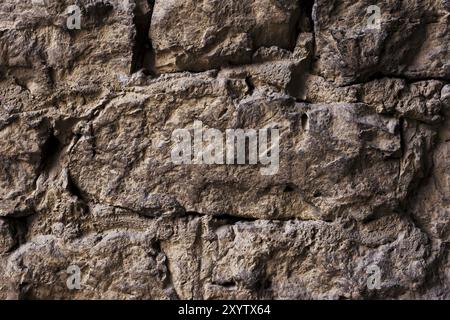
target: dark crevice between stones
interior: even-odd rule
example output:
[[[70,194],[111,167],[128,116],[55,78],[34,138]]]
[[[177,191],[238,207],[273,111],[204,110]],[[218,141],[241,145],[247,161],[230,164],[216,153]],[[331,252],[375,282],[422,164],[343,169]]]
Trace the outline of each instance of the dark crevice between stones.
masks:
[[[273,285],[272,281],[271,276],[267,271],[267,266],[261,266],[260,270],[259,271],[259,276],[253,288],[257,294],[257,299],[260,300],[273,299],[273,291],[272,289]]]
[[[295,32],[295,43],[292,52],[295,52],[297,44],[302,33],[308,33],[312,35],[312,40],[311,47],[303,48],[304,49],[310,50],[308,57],[297,66],[292,72],[292,79],[287,86],[287,92],[292,96],[298,98],[304,96],[304,89],[306,85],[305,83],[309,74],[318,74],[318,63],[319,57],[316,56],[315,31],[314,26],[314,21],[313,17],[314,13],[315,0],[307,0],[305,1],[300,1],[300,13]]]
[[[27,281],[21,281],[18,285],[17,301],[18,300],[32,300],[37,298],[33,295],[32,290],[33,284]]]
[[[260,219],[249,217],[239,217],[228,214],[221,214],[219,215],[215,215],[213,216],[216,220],[221,221],[227,223],[225,224],[233,225],[239,222],[253,222],[258,220]]]
[[[253,95],[255,89],[255,85],[254,84],[251,76],[247,76],[245,79],[245,82],[247,86],[247,94],[251,96],[252,95]]]
[[[41,162],[39,168],[39,172],[48,172],[57,163],[61,150],[62,152],[63,146],[62,144],[54,134],[54,130],[52,128],[47,139],[42,148],[41,153]]]
[[[211,284],[213,285],[222,287],[228,289],[236,288],[237,284],[234,280],[227,280],[225,281],[212,281]]]
[[[185,214],[186,217],[200,218],[208,216],[212,218],[216,221],[225,225],[233,225],[240,222],[251,222],[264,221],[277,222],[300,221],[311,221],[311,219],[301,219],[295,216],[289,217],[279,218],[281,217],[274,218],[266,217],[268,218],[247,217],[241,216],[237,216],[227,213],[223,213],[209,214],[201,213],[194,211],[186,211]],[[286,193],[298,192],[298,187],[292,184],[287,184],[284,186],[282,186],[282,191]],[[323,219],[322,221],[328,222],[332,222],[332,220]],[[313,206],[312,204],[308,202],[309,205]],[[318,195],[321,196],[321,194]]]
[[[294,192],[296,189],[295,185],[289,183],[285,185],[283,189],[283,192],[288,193]]]
[[[204,214],[202,214],[198,212],[192,211],[187,211],[184,213],[188,216],[201,218],[202,217],[206,215]]]
[[[315,0],[305,0],[307,1],[302,1],[301,4],[304,11],[305,9],[305,15],[307,19],[307,25],[305,26],[305,30],[302,32],[314,32],[314,24],[313,13],[315,2]]]
[[[25,216],[23,217],[2,217],[1,219],[6,222],[11,232],[12,237],[14,240],[14,245],[6,252],[9,253],[16,251],[21,245],[26,244],[27,240],[28,227],[33,216]]]
[[[301,125],[303,130],[306,131],[308,130],[309,126],[309,119],[307,114],[305,112],[303,115],[302,113],[301,120]]]
[[[155,54],[149,34],[149,33],[155,0],[147,0],[148,9],[139,7],[141,6],[136,6],[133,20],[136,30],[133,49],[132,65],[131,66],[130,73],[132,74],[138,71],[142,70],[145,75],[156,75],[155,62]]]
[[[56,70],[52,67],[48,66],[46,69],[47,76],[48,80],[48,83],[51,88],[54,88],[56,84]]]
[[[388,77],[387,75],[380,71],[376,71],[368,76],[362,76],[360,77],[361,81],[357,80],[354,82],[347,85],[342,86],[340,87],[345,87],[355,85],[360,85],[368,83],[373,81],[380,80],[384,79]]]
[[[5,65],[0,65],[0,81],[6,80],[7,74],[8,74],[8,70]]]
[[[305,32],[313,32],[314,28],[313,29],[314,23],[312,17],[312,13],[315,0],[309,0],[303,1],[299,0],[299,10],[296,16],[295,23],[292,34],[293,34],[293,41],[292,52],[294,48],[299,35]]]
[[[314,16],[315,4],[316,6],[315,0],[307,0],[302,3],[302,7],[304,11],[306,16],[306,20],[305,24],[302,30],[301,28],[298,32],[299,35],[302,32],[308,32],[312,34],[313,40],[312,38],[311,58],[309,62],[309,71],[313,73],[316,68],[316,65],[319,59],[316,55],[316,44],[315,37],[316,39],[315,30]]]
[[[70,174],[68,172],[67,177],[67,191],[72,195],[76,197],[81,201],[85,203],[88,203],[87,199],[86,199],[81,190],[76,184]]]

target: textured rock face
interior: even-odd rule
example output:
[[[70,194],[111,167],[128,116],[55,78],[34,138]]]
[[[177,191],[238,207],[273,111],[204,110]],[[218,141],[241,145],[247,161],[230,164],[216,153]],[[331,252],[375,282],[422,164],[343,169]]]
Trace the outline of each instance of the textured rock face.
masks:
[[[278,0],[222,1],[141,0],[21,1],[5,0],[0,5],[0,298],[227,299],[354,299],[387,298],[450,299],[450,176],[449,139],[450,111],[448,1],[379,1],[380,17],[376,28],[369,27],[371,1]],[[268,164],[180,164],[173,161],[174,133],[181,128],[193,133],[199,120],[205,130],[279,130],[279,138],[278,163],[272,174],[262,174]],[[80,29],[70,29],[66,21],[74,13],[67,8],[75,3],[81,11]],[[250,148],[243,153],[250,158]]]
[[[359,82],[378,74],[405,77],[413,79],[422,78],[448,78],[450,71],[450,55],[448,46],[449,22],[449,5],[447,1],[423,1],[419,0],[405,1],[385,1],[317,0],[317,5],[314,12],[317,52],[320,56],[318,67],[322,75],[341,84]],[[366,13],[368,7],[377,4],[381,10],[380,29],[370,30],[367,25],[367,19],[362,19],[361,15]]]
[[[299,14],[299,2],[295,0],[272,1],[268,0],[256,0],[246,1],[234,0],[224,1],[210,0],[202,1],[190,0],[182,3],[176,0],[172,1],[158,0],[155,4],[151,25],[150,34],[156,53],[156,66],[161,72],[172,71],[198,71],[216,68],[229,64],[236,65],[250,62],[254,50],[258,48],[275,46],[287,49],[292,47],[295,43],[296,20]]]

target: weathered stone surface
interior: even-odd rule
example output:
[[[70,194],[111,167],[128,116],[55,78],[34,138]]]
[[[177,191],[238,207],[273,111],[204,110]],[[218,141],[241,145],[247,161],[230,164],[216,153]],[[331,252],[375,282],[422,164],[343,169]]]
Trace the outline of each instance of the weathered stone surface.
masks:
[[[261,47],[277,46],[286,49],[291,48],[295,42],[295,31],[300,9],[298,1],[294,0],[275,1],[263,0],[240,1],[236,0],[223,1],[209,0],[200,2],[193,0],[188,1],[170,0],[156,0],[151,25],[150,34],[156,53],[156,68],[162,72],[182,70],[199,71],[217,68],[229,64],[233,65],[251,62],[252,52]]]
[[[444,82],[435,80],[407,83],[405,80],[397,78],[384,78],[361,84],[343,87],[337,87],[323,78],[318,76],[307,76],[305,80],[305,87],[297,94],[304,100],[317,103],[350,102],[362,102],[368,105],[378,113],[385,114],[394,114],[400,117],[404,117],[420,121],[426,123],[439,123],[443,120],[442,116],[444,103],[441,99],[441,91],[443,90]]]
[[[22,116],[15,115],[0,120],[0,147],[1,151],[0,158],[0,216],[21,215],[31,213],[33,206],[34,198],[33,194],[35,182],[46,163],[46,156],[49,125],[44,120],[30,114]]]
[[[449,152],[450,98],[448,37],[449,1],[312,1],[292,0],[152,1],[80,0],[81,29],[69,30],[66,24],[68,1],[4,1],[0,2],[0,299],[381,299],[450,299],[450,165]],[[269,175],[261,174],[269,165],[175,164],[171,156],[174,130],[193,127],[197,120],[210,129],[280,129],[279,167]],[[367,7],[375,4],[381,8],[381,28],[369,29]],[[79,267],[80,287],[73,289],[67,282]],[[379,288],[368,285],[372,270],[379,270]]]
[[[36,299],[48,297],[61,298],[126,298],[130,299],[145,298],[151,298],[155,299],[163,297],[174,298],[176,293],[171,285],[166,264],[167,257],[158,249],[158,243],[152,241],[151,235],[146,233],[119,231],[113,231],[102,234],[95,234],[71,243],[65,243],[51,235],[40,236],[24,245],[9,258],[7,270],[11,276],[10,281],[13,285],[27,283],[19,294],[18,298],[32,298]],[[66,286],[67,271],[61,266],[78,265],[82,272],[86,272],[87,276],[82,279],[81,285],[88,289],[81,291],[73,291],[72,295]],[[40,278],[35,278],[35,273],[44,279],[51,279],[47,284],[42,284]]]
[[[4,254],[6,253],[13,248],[16,242],[14,238],[13,232],[11,227],[8,223],[8,222],[4,220],[0,220],[0,254]]]
[[[78,30],[68,30],[66,23],[69,5],[73,5],[73,1],[42,1],[38,1],[34,4],[30,1],[5,0],[0,3],[0,51],[1,63],[0,74],[14,80],[18,84],[37,97],[50,95],[55,87],[61,86],[76,87],[86,85],[105,85],[104,79],[108,77],[110,83],[119,83],[122,78],[128,76],[133,56],[133,46],[132,41],[135,31],[130,10],[120,5],[121,1],[92,1],[88,0],[78,1],[82,14],[81,20],[82,28]],[[87,68],[90,72],[86,73]]]
[[[314,26],[316,37],[317,53],[320,57],[318,65],[321,74],[326,78],[341,84],[347,84],[363,81],[375,75],[384,75],[393,76],[400,75],[410,78],[441,78],[449,80],[450,76],[449,25],[450,9],[445,1],[426,1],[416,0],[400,2],[394,0],[388,1],[317,0],[314,11]],[[370,5],[379,5],[381,15],[380,28],[369,28],[368,23],[370,16],[367,12]]]
[[[420,167],[401,159],[400,123],[397,119],[377,114],[364,104],[307,105],[293,101],[289,96],[255,91],[251,96],[242,92],[242,100],[232,99],[229,85],[220,78],[216,79],[206,75],[179,77],[163,82],[157,81],[147,87],[135,89],[124,98],[115,99],[90,123],[80,128],[81,137],[73,148],[69,165],[70,174],[79,188],[95,201],[128,208],[146,215],[178,213],[184,210],[220,215],[225,214],[270,219],[286,219],[290,218],[319,219],[348,215],[361,219],[396,210]],[[262,128],[275,125],[281,130],[280,165],[278,173],[272,176],[261,176],[259,167],[203,165],[177,166],[171,162],[171,133],[178,128],[191,127],[194,119],[201,119],[207,127],[215,127],[223,131],[227,128]],[[419,141],[415,153],[420,159],[428,147]],[[407,168],[408,179],[398,175],[403,164]],[[429,134],[425,131],[418,133],[426,139]]]
[[[366,287],[366,268],[372,264],[380,265],[387,280],[380,289],[384,297],[412,297],[411,293],[417,290],[424,281],[427,263],[424,257],[428,248],[426,236],[409,222],[400,218],[386,217],[364,225],[350,224],[345,227],[340,223],[290,221],[286,222],[275,222],[265,221],[229,223],[225,220],[218,220],[206,217],[190,217],[182,219],[149,222],[141,221],[141,227],[133,226],[134,231],[107,231],[89,235],[70,241],[65,241],[55,235],[38,236],[12,254],[8,260],[7,271],[11,276],[9,285],[16,286],[37,279],[29,277],[36,273],[49,280],[38,288],[31,284],[22,287],[21,295],[28,298],[51,297],[92,298],[98,297],[119,298],[174,298],[195,299],[239,298],[243,299],[274,298],[306,299],[311,298],[370,298],[371,294]],[[81,282],[83,290],[70,292],[65,286],[65,270],[61,266],[78,264],[85,275]],[[167,229],[167,223],[171,224],[171,230]]]

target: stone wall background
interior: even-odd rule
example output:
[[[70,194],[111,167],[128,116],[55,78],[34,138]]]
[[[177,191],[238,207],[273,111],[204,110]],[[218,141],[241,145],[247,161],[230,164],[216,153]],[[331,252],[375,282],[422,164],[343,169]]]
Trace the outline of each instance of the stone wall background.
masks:
[[[449,0],[220,0],[121,0],[0,0],[0,298],[25,299],[47,298],[182,299],[354,299],[385,298],[450,299],[450,119]],[[189,127],[197,119],[212,129],[277,127],[281,130],[280,169],[275,176],[261,176],[258,166],[174,165],[170,160],[171,134],[177,128]],[[75,4],[81,8],[81,30],[67,29],[67,7]],[[368,6],[377,5],[381,10],[380,29],[368,28]],[[68,266],[80,267],[80,290],[67,288]],[[367,283],[374,265],[380,270],[380,287],[372,290]]]

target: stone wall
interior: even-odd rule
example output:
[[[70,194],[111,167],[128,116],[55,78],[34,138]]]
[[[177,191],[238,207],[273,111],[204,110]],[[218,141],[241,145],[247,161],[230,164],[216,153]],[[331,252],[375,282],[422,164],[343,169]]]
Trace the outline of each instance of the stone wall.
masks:
[[[231,299],[450,299],[450,66],[449,37],[450,2],[446,0],[155,0],[1,0],[0,5],[0,299]],[[195,121],[216,130],[273,128],[280,132],[279,165],[275,174],[261,175],[262,164],[175,164],[172,157],[174,130],[191,127]],[[74,28],[68,20],[78,18],[80,25]]]

